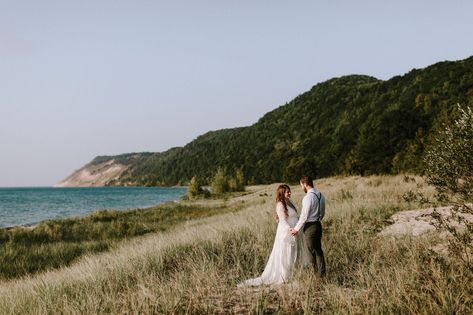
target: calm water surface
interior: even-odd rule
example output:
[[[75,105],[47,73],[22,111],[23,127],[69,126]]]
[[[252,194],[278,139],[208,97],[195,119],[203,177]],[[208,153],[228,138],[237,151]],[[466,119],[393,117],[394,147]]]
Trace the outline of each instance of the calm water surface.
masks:
[[[34,188],[0,188],[0,227],[4,227],[27,224],[33,224],[48,219],[80,216],[100,209],[112,209],[121,210],[146,207],[171,201],[176,200],[186,194],[187,188],[139,187],[103,187],[69,188],[36,187]]]

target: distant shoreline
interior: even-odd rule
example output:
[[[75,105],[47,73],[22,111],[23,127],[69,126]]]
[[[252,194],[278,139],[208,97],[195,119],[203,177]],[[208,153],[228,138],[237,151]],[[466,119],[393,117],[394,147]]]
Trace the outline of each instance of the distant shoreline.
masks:
[[[168,203],[175,203],[179,201],[179,199],[168,201],[162,203],[158,203],[150,206],[136,208],[132,208],[120,210],[114,209],[113,208],[107,209],[98,209],[90,212],[83,215],[59,218],[46,219],[39,222],[31,223],[21,224],[10,226],[0,227],[0,230],[5,230],[24,229],[28,229],[32,230],[44,222],[52,220],[62,220],[77,219],[85,217],[101,211],[121,211],[126,212],[124,211],[144,210],[164,205]]]
[[[64,220],[83,217],[99,211],[126,211],[152,208],[163,204],[176,202],[186,195],[185,186],[165,187],[152,187],[136,186],[132,187],[112,186],[103,187],[64,187],[64,190],[53,187],[6,187],[0,188],[0,200],[2,204],[4,219],[0,221],[0,230],[25,229],[33,229],[43,222],[51,220]]]
[[[26,224],[11,226],[4,227],[0,227],[0,230],[6,230],[23,229],[33,229],[38,226],[41,222],[37,223],[34,223]]]

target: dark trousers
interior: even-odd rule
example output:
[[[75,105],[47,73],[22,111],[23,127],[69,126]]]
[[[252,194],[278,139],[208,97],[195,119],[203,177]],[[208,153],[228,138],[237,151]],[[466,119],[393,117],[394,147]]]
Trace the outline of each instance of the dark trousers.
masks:
[[[322,226],[320,220],[315,222],[307,222],[304,227],[303,232],[304,241],[311,260],[316,276],[320,277],[324,277],[326,272],[324,255],[321,242],[322,236]]]

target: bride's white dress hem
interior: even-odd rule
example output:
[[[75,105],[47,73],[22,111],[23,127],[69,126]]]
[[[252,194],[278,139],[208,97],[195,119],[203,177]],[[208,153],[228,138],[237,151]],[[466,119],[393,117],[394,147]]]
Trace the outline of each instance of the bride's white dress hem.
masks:
[[[298,218],[296,210],[288,202],[288,216],[286,217],[283,204],[278,201],[276,208],[279,221],[273,246],[272,251],[262,274],[256,278],[246,280],[238,284],[238,287],[280,284],[289,282],[293,275],[295,267],[307,264],[307,258],[304,252],[302,233],[298,233],[295,237],[289,234],[289,228],[296,225]]]

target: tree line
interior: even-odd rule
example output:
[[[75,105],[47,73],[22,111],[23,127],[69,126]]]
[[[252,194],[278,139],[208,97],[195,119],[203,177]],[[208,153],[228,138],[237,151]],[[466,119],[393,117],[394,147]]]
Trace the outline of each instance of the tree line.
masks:
[[[385,81],[362,75],[352,75],[331,79],[316,85],[311,89],[265,115],[252,126],[214,131],[201,135],[185,146],[158,153],[138,154],[121,156],[130,168],[111,185],[165,185],[188,184],[195,175],[204,184],[210,184],[219,168],[233,174],[238,170],[242,172],[245,184],[255,184],[285,181],[294,183],[303,172],[318,177],[353,174],[392,174],[402,172],[424,173],[426,167],[424,157],[442,126],[451,119],[457,103],[466,106],[473,104],[473,57],[464,60],[452,62],[441,62],[422,69],[414,69],[405,75],[397,76]]]

